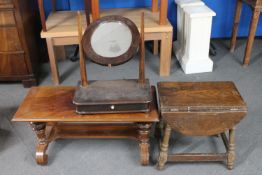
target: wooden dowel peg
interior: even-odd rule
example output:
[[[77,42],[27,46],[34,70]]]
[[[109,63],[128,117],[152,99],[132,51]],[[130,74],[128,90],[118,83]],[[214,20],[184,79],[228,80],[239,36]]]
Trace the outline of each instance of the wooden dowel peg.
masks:
[[[160,7],[159,20],[159,24],[162,25],[166,25],[167,23],[167,16],[168,4],[168,0],[161,0],[160,3]]]
[[[80,65],[80,69],[81,81],[81,85],[84,87],[88,86],[88,83],[86,71],[86,67],[85,60],[83,52],[82,41],[82,20],[80,11],[78,11],[77,14],[78,27],[79,43],[79,53],[80,61],[79,59]]]
[[[152,0],[152,12],[157,12],[158,10],[158,0]]]
[[[93,22],[97,20],[99,17],[100,19],[100,9],[99,0],[91,0],[92,18]]]

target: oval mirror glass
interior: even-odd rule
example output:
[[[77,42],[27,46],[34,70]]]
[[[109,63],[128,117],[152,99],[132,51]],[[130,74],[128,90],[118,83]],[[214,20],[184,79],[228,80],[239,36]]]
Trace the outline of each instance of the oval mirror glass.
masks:
[[[94,32],[91,38],[91,45],[93,49],[96,53],[97,54],[103,57],[109,57],[107,58],[117,57],[127,52],[130,47],[132,40],[132,35],[130,30],[127,26],[127,25],[121,22],[116,22],[112,21],[114,22],[105,22],[99,25]]]
[[[85,56],[97,63],[103,65],[117,65],[122,64],[126,62],[132,58],[137,52],[139,47],[140,39],[140,35],[138,30],[135,24],[130,20],[124,17],[120,16],[107,16],[99,19],[92,23],[88,26],[82,39],[82,43]]]

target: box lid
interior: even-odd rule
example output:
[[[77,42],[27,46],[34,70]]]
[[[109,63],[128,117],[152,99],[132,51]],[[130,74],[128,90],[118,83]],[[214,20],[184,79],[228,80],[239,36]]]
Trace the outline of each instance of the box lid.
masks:
[[[161,112],[178,112],[182,111],[189,112],[199,111],[202,112],[230,112],[247,111],[247,107],[244,101],[238,91],[233,82],[159,82],[158,85],[158,93],[159,95]]]
[[[76,91],[75,96],[73,100],[73,103],[77,105],[93,105],[114,104],[125,104],[146,103],[150,103],[151,101],[151,94],[149,81],[148,78],[143,86],[139,83],[137,79],[131,79],[129,80],[105,80],[89,81],[89,85],[86,87],[79,87]]]

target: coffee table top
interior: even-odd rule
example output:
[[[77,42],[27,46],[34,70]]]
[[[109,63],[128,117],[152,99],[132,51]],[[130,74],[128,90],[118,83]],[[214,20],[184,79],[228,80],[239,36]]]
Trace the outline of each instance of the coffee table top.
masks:
[[[159,120],[156,102],[155,88],[152,87],[153,99],[150,109],[151,109],[149,113],[136,113],[114,114],[105,114],[83,115],[78,115],[75,111],[75,106],[72,102],[76,87],[68,86],[47,86],[45,87],[35,87],[31,88],[28,94],[20,106],[14,117],[11,121],[24,122],[156,122]]]
[[[227,111],[248,111],[245,103],[238,91],[233,82],[159,82],[158,85],[158,91],[159,95],[161,112],[170,111],[170,112],[181,111],[222,111],[220,112]]]

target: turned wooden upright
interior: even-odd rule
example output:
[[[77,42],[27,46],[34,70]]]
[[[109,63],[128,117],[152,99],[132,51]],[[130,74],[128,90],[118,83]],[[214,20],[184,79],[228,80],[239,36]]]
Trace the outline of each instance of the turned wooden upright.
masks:
[[[243,64],[244,66],[248,66],[249,65],[252,48],[256,31],[260,13],[262,9],[262,0],[237,0],[236,10],[235,15],[233,30],[231,41],[231,46],[230,51],[233,52],[234,52],[236,44],[237,33],[238,29],[238,25],[240,21],[240,19],[242,7],[243,2],[247,3],[252,9],[253,13],[250,26],[248,39],[247,42],[244,59]]]

